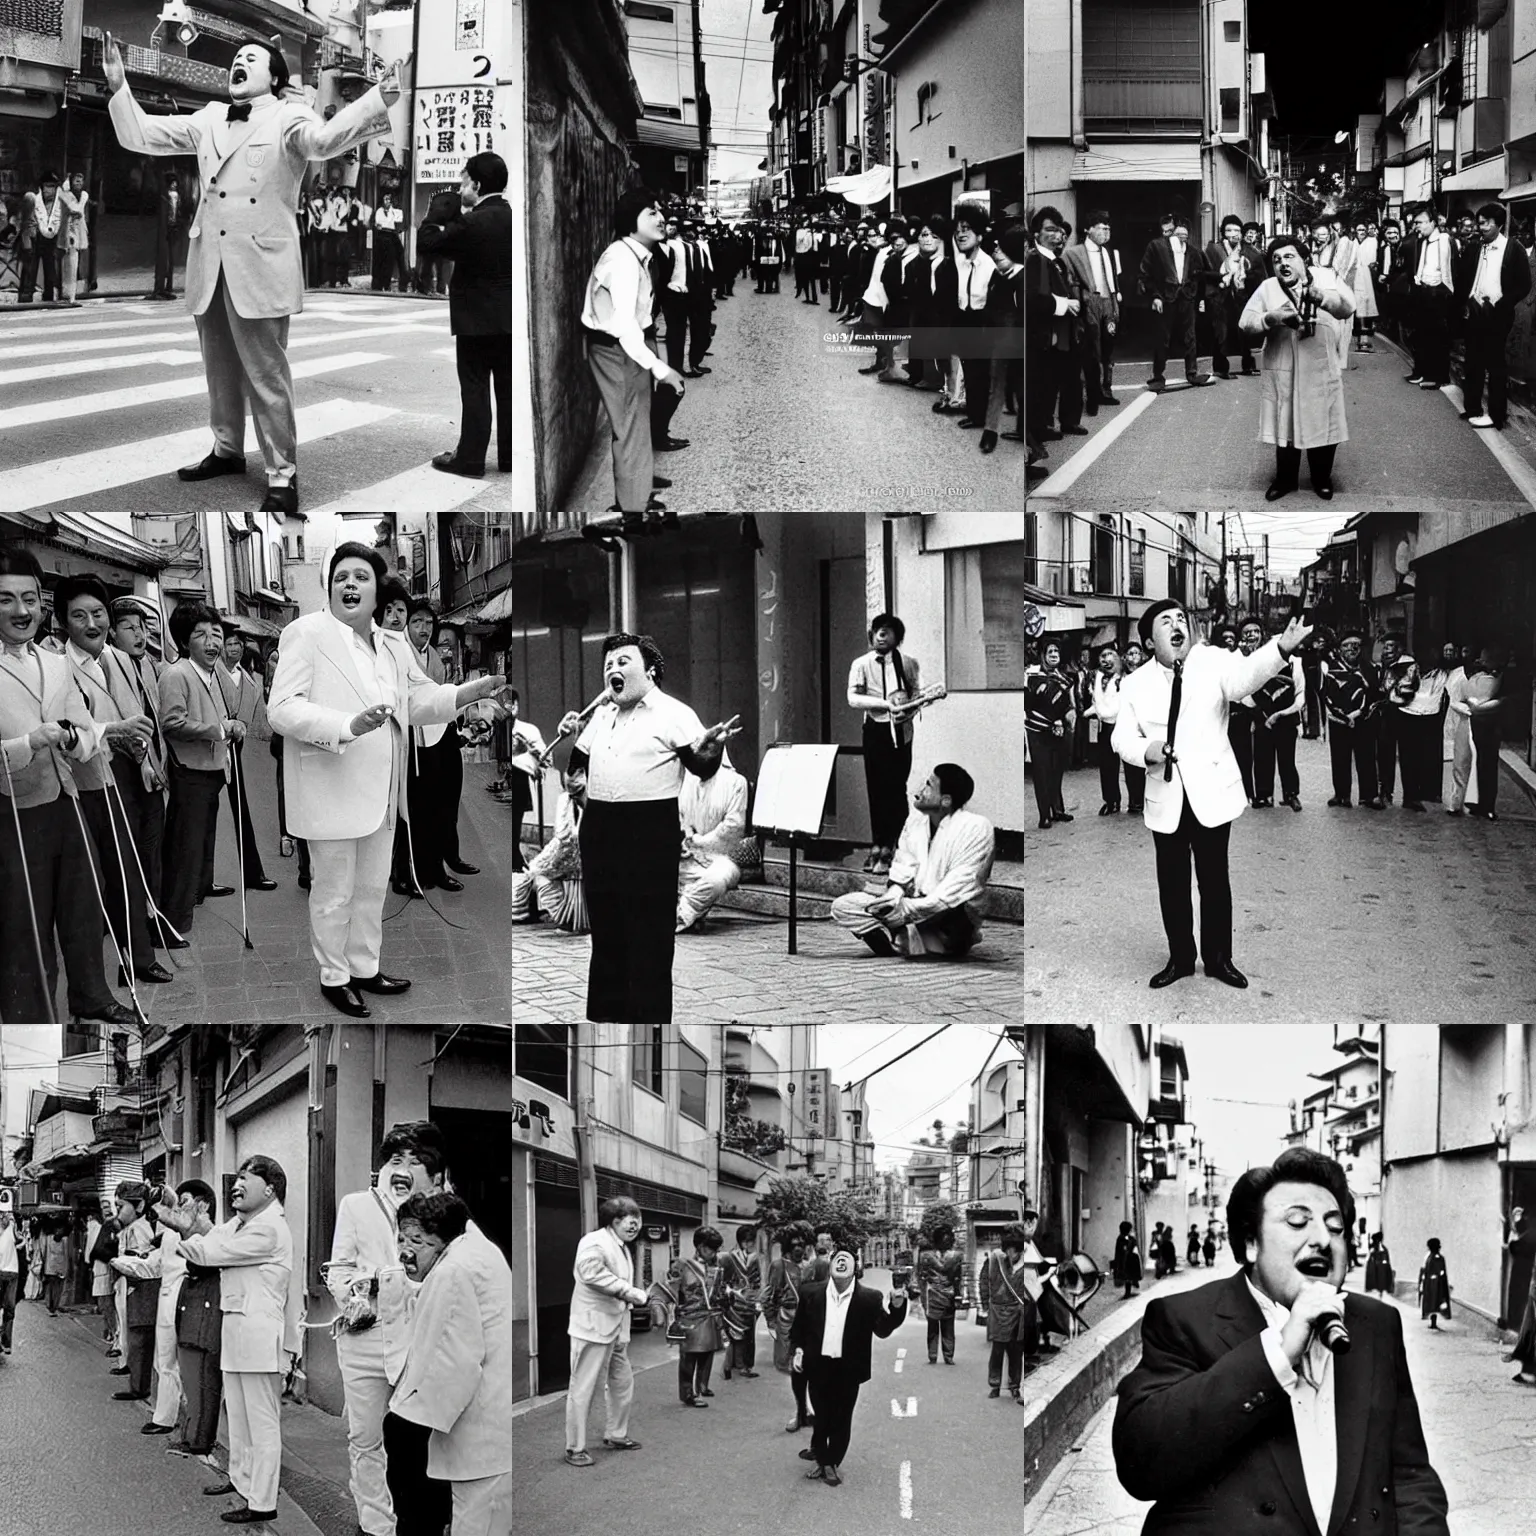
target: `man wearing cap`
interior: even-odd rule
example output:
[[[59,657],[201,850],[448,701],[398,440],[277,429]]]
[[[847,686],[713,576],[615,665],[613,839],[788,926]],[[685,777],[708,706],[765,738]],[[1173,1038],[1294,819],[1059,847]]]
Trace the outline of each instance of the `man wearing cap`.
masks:
[[[1151,605],[1138,621],[1141,638],[1152,646],[1155,660],[1125,680],[1112,744],[1124,762],[1147,769],[1144,821],[1154,835],[1160,903],[1170,951],[1168,963],[1148,983],[1157,989],[1194,973],[1196,953],[1188,872],[1192,852],[1201,898],[1201,944],[1206,974],[1236,988],[1247,987],[1247,978],[1232,964],[1232,911],[1228,861],[1229,826],[1247,808],[1241,774],[1227,734],[1228,708],[1273,677],[1312,631],[1299,617],[1292,618],[1285,632],[1247,656],[1196,643],[1190,617],[1181,603],[1167,598]]]

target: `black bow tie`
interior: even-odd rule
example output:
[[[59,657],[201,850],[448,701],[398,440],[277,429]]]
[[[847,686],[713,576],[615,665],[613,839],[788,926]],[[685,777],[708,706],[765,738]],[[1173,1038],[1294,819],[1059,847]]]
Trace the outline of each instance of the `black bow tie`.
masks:
[[[232,104],[228,107],[226,121],[230,123],[240,122],[249,120],[252,108],[252,103],[248,102],[237,104]]]

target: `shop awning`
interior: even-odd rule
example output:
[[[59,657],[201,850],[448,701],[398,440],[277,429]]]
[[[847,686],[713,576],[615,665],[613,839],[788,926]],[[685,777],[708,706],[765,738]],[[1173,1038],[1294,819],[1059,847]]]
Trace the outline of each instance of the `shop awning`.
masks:
[[[131,568],[149,573],[158,573],[169,561],[164,553],[92,514],[79,512],[55,512],[46,517],[45,536],[55,542],[101,557],[106,557]]]
[[[1187,142],[1114,144],[1078,152],[1074,156],[1069,179],[1074,182],[1089,181],[1201,181],[1201,150],[1198,141]]]
[[[689,125],[675,121],[642,117],[636,123],[636,141],[641,144],[665,148],[687,153],[701,153],[699,128],[697,124]]]
[[[512,593],[510,586],[497,594],[479,610],[477,617],[482,623],[493,623],[509,622],[512,616]]]
[[[1047,633],[1076,631],[1084,626],[1085,605],[1052,593],[1026,582],[1023,587],[1025,632],[1035,638]]]
[[[235,613],[228,616],[228,621],[243,634],[258,638],[268,638],[279,637],[283,631],[281,626],[269,620],[253,615]]]
[[[827,178],[825,190],[841,196],[858,205],[869,205],[888,198],[891,193],[891,169],[889,165],[875,165],[860,173]]]
[[[1501,152],[1441,180],[1441,192],[1503,191],[1506,181],[1505,156]]]

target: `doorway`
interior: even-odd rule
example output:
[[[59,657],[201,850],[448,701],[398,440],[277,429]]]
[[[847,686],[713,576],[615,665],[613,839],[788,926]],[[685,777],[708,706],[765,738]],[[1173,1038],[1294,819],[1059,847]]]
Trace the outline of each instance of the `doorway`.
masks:
[[[535,1224],[534,1252],[537,1335],[534,1355],[535,1377],[533,1388],[536,1395],[563,1390],[569,1383],[569,1309],[573,1291],[572,1256],[583,1234],[578,1192],[573,1180],[572,1188],[538,1182],[534,1186]]]
[[[443,1131],[454,1188],[470,1209],[471,1217],[488,1238],[498,1246],[511,1263],[511,1114],[497,1111],[433,1107],[430,1119]],[[487,1153],[487,1149],[504,1148],[504,1154]]]
[[[1519,1330],[1531,1283],[1533,1265],[1536,1255],[1528,1249],[1519,1253],[1510,1252],[1506,1261],[1505,1316],[1506,1326]],[[1512,1165],[1509,1170],[1509,1210],[1523,1206],[1527,1231],[1536,1231],[1536,1165]]]

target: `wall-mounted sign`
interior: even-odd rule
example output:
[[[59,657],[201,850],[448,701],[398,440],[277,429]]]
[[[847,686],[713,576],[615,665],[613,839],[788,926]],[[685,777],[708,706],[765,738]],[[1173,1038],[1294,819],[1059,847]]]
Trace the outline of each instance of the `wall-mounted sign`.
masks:
[[[483,0],[457,0],[455,50],[471,50],[483,48],[485,44]]]
[[[417,94],[414,139],[417,184],[457,183],[465,162],[473,155],[492,150],[495,86],[491,84],[419,90]]]
[[[566,1101],[530,1082],[514,1076],[511,1106],[514,1143],[545,1152],[556,1152],[571,1158],[575,1155],[571,1107]]]
[[[828,1134],[826,1119],[827,1114],[829,1069],[814,1069],[803,1073],[803,1095],[800,1108],[803,1122],[803,1136],[812,1139],[822,1139]]]

